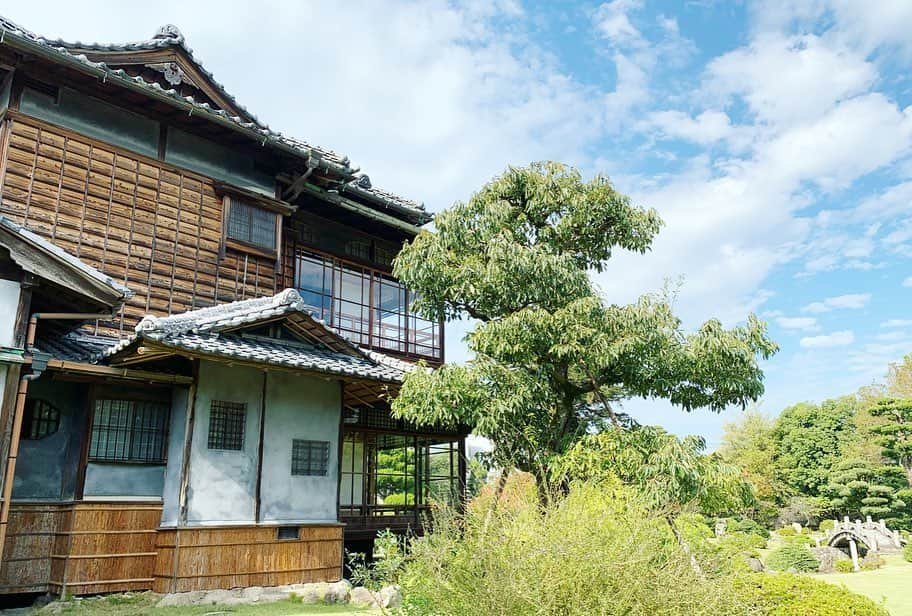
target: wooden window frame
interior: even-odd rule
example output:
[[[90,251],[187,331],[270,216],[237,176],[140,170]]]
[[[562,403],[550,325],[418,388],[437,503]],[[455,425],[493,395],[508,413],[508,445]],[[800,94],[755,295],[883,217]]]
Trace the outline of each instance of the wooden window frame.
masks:
[[[282,223],[283,215],[279,212],[263,207],[255,202],[227,194],[222,196],[223,204],[223,215],[221,257],[224,257],[226,248],[251,254],[280,262],[281,256]],[[229,237],[229,224],[233,204],[239,202],[246,206],[275,215],[275,236],[274,241],[275,247],[271,249],[249,242]]]
[[[88,419],[88,429],[86,447],[86,463],[144,465],[151,466],[161,466],[167,464],[169,431],[170,433],[171,406],[169,402],[165,400],[139,396],[91,395],[90,400],[90,411]],[[161,406],[163,417],[160,422],[161,451],[159,457],[142,459],[132,456],[122,457],[93,454],[93,437],[97,428],[96,421],[99,409],[97,405],[102,402],[119,402],[132,404],[131,413],[130,442],[129,448],[131,455],[134,448],[133,440],[136,427],[136,405],[145,404]]]
[[[209,419],[207,429],[207,450],[229,452],[243,452],[246,444],[246,428],[248,408],[247,402],[241,402],[222,400],[211,400],[210,405]],[[239,442],[237,447],[228,447],[228,438],[235,439],[237,430],[229,431],[229,422],[234,423],[236,419],[230,416],[234,414],[240,414],[239,431]],[[225,417],[221,420],[223,424],[219,433],[213,434],[213,420],[216,412],[225,413]]]

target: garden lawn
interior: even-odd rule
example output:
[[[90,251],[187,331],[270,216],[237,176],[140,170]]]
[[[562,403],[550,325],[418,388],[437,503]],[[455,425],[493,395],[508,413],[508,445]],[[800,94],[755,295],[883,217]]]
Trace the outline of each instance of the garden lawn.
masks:
[[[912,616],[912,563],[904,561],[900,554],[885,556],[886,565],[878,570],[850,573],[816,574],[815,577],[830,583],[843,585],[850,591],[864,595],[878,602],[883,602],[885,606],[893,616]]]
[[[291,600],[262,604],[229,606],[207,605],[180,607],[154,608],[154,604],[159,598],[145,594],[127,596],[117,595],[95,599],[88,599],[68,605],[56,614],[68,616],[200,616],[204,615],[235,616],[366,616],[378,613],[368,609],[349,606],[315,605],[307,605]],[[30,612],[30,616],[42,616],[50,612],[36,611]]]

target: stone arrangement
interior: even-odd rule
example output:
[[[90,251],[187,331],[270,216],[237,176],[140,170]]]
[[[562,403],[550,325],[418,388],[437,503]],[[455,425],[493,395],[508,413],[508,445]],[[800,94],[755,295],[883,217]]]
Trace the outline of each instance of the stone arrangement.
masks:
[[[396,609],[402,606],[401,590],[398,585],[387,586],[376,592],[361,586],[354,587],[345,579],[334,583],[317,583],[299,584],[271,587],[250,587],[241,589],[197,591],[160,595],[155,607],[230,606],[271,603],[290,599],[294,599],[306,604],[349,604],[354,606],[390,609]],[[53,601],[42,607],[42,612],[53,613],[60,613],[72,605],[73,601]]]

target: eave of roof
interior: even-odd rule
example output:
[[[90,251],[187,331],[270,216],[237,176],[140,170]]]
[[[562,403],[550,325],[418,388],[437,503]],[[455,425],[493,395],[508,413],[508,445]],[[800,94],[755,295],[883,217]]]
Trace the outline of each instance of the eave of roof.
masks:
[[[201,112],[211,120],[257,141],[263,146],[269,145],[294,157],[319,161],[317,167],[340,176],[349,183],[358,181],[365,176],[357,174],[358,168],[351,166],[349,157],[272,130],[239,105],[252,120],[214,108],[207,103],[200,103],[190,96],[181,96],[176,90],[163,88],[157,83],[150,83],[139,77],[133,77],[121,69],[112,69],[102,62],[93,62],[83,54],[74,54],[70,50],[87,47],[82,43],[70,43],[60,40],[49,41],[0,16],[0,43],[33,53],[53,62],[64,63],[81,72],[115,82],[125,87],[151,96],[192,113]],[[434,219],[421,204],[370,186],[368,181],[368,187],[361,186],[351,191],[370,201],[387,207],[402,215],[413,225],[421,226]],[[237,102],[219,83],[210,79],[231,100]],[[176,39],[169,39],[155,46],[175,45]],[[181,36],[180,47],[193,57]],[[136,50],[150,42],[131,43]],[[94,49],[103,49],[103,44],[87,44]],[[211,77],[210,73],[194,58],[201,70]]]
[[[24,269],[38,275],[52,275],[52,272],[68,272],[76,277],[79,282],[79,288],[72,288],[72,284],[64,280],[53,280],[75,291],[111,307],[117,306],[133,296],[133,292],[128,288],[28,229],[5,217],[0,216],[0,242],[10,250],[11,258]],[[34,254],[42,254],[44,266],[34,259]],[[2,240],[4,234],[8,239]],[[49,264],[54,263],[53,268]]]

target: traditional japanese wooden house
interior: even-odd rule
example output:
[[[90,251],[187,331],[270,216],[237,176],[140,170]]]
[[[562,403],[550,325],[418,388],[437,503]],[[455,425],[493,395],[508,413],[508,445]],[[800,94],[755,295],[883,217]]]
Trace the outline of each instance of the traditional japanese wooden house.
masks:
[[[0,17],[0,451],[3,466],[0,511],[0,594],[39,592],[93,593],[137,589],[176,591],[340,579],[346,543],[368,550],[378,528],[420,530],[423,514],[434,500],[458,502],[464,491],[464,427],[419,428],[391,417],[388,404],[408,370],[431,369],[443,362],[443,327],[409,311],[413,295],[391,275],[391,259],[431,218],[421,205],[379,189],[343,155],[272,131],[238,103],[194,57],[177,28],[165,25],[150,40],[116,46],[49,41]]]

